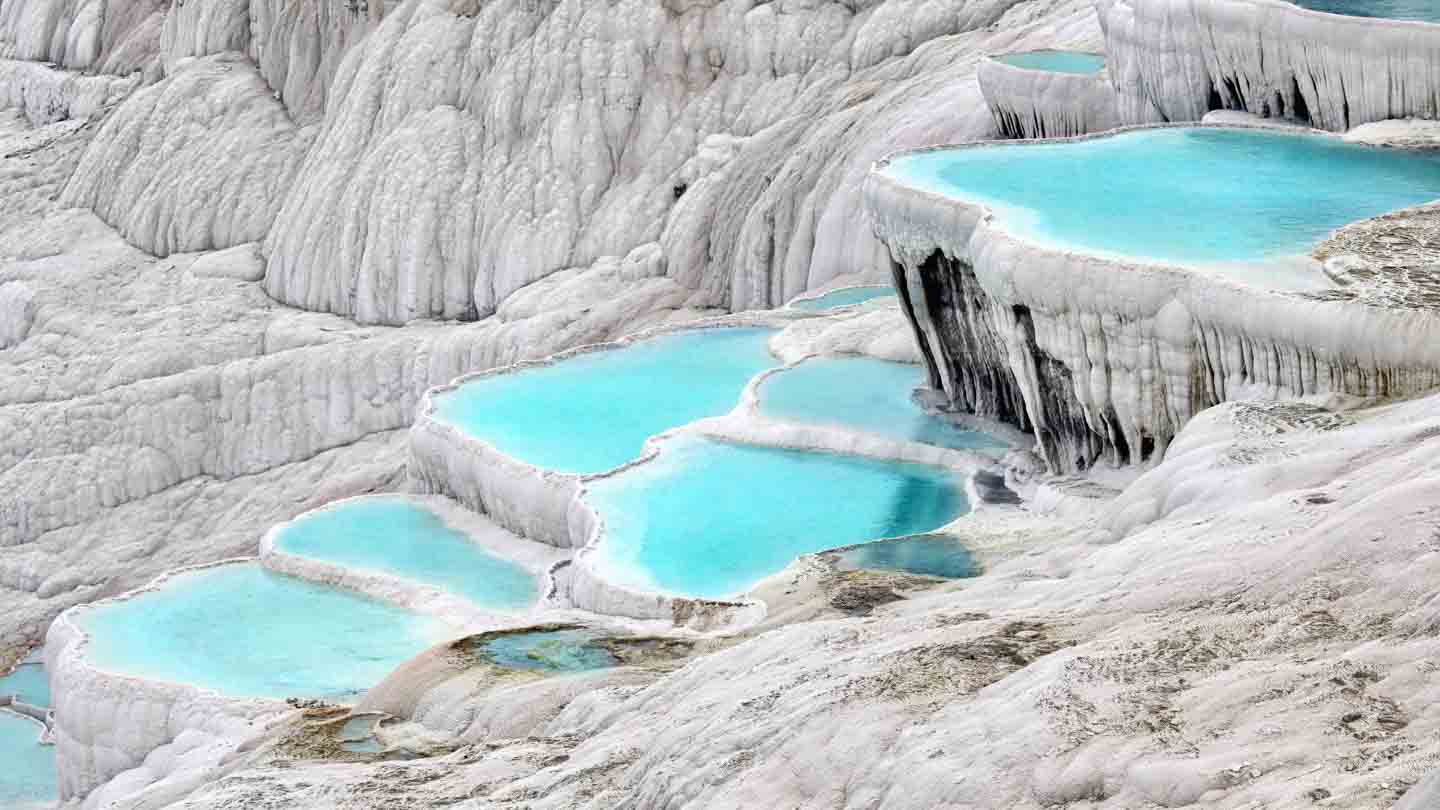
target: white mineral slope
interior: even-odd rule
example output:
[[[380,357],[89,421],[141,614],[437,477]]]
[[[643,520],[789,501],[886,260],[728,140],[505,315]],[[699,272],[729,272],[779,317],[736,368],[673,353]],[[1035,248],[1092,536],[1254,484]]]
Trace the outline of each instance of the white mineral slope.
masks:
[[[7,0],[0,7],[0,57],[53,63],[63,67],[124,76],[140,70],[152,79],[159,76],[158,54],[161,30],[169,2],[161,0]]]
[[[1031,243],[1008,232],[1004,222],[983,206],[914,189],[881,170],[872,175],[866,194],[878,236],[886,243],[935,387],[943,388],[955,407],[1034,431],[1047,464],[1059,471],[1083,470],[1102,458],[1114,464],[1137,463],[1162,455],[1169,441],[1193,414],[1217,402],[1246,398],[1282,399],[1315,396],[1387,397],[1416,395],[1440,384],[1440,319],[1427,310],[1390,310],[1261,289],[1205,272],[1098,257]]]
[[[100,113],[107,107],[116,104],[139,84],[141,76],[118,77],[106,75],[87,75],[72,71],[60,70],[44,64],[0,58],[0,107],[21,111],[32,126],[42,126],[71,118],[87,119]]]
[[[996,121],[997,128],[1005,137],[1022,138],[1069,137],[1110,130],[1119,124],[1119,105],[1113,85],[1106,73],[1087,75],[1021,68],[992,58],[980,62],[977,72],[979,86]]]
[[[245,767],[175,803],[186,810],[262,806],[281,797],[292,808],[384,808],[400,800],[481,808],[1014,808],[1262,807],[1277,810],[1325,807],[1383,810],[1414,784],[1410,807],[1427,807],[1422,779],[1440,756],[1440,690],[1433,673],[1440,650],[1440,556],[1434,538],[1440,398],[1433,397],[1344,415],[1298,404],[1217,406],[1189,422],[1162,463],[1132,484],[1094,524],[1031,515],[974,519],[964,531],[978,546],[1003,549],[978,579],[883,608],[867,618],[820,621],[775,629],[736,647],[703,656],[645,689],[584,693],[528,740],[487,740],[446,757],[377,766],[325,764]]]
[[[512,292],[562,267],[579,266],[653,242],[661,244],[664,273],[697,292],[697,303],[737,309],[781,304],[806,288],[871,265],[877,247],[862,227],[857,195],[863,165],[888,148],[952,134],[985,135],[990,129],[971,80],[976,54],[988,44],[1011,42],[1042,12],[1051,35],[1097,39],[1093,16],[1083,3],[1058,0],[974,0],[945,4],[898,0],[882,3],[755,4],[738,1],[681,5],[634,0],[611,4],[500,0],[473,12],[436,0],[410,0],[395,9],[346,55],[330,90],[322,132],[267,241],[267,292],[292,305],[350,315],[363,322],[402,323],[418,316],[476,318],[490,313]]]
[[[1338,131],[1376,121],[1407,117],[1440,118],[1440,25],[1327,14],[1304,9],[1282,0],[1094,0],[1106,38],[1111,75],[1119,92],[1122,118],[1126,123],[1199,121],[1209,110],[1220,108],[1243,110],[1264,116],[1305,120],[1320,128]]]

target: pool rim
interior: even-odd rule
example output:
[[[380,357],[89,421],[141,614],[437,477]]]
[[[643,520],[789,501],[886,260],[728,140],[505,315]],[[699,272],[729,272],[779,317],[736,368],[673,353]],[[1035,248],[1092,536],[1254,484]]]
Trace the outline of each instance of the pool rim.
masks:
[[[1032,48],[1027,50],[998,52],[987,52],[982,55],[980,63],[1005,69],[1051,76],[1067,76],[1087,80],[1101,80],[1110,85],[1110,58],[1108,52],[1061,48]],[[1040,53],[1066,53],[1099,57],[1102,63],[1100,69],[1094,72],[1082,73],[1026,67],[1003,61],[1004,57],[1028,55]]]
[[[793,298],[776,310],[794,310],[812,315],[819,314],[837,314],[870,305],[882,298],[889,296],[893,297],[898,295],[893,284],[870,283],[846,284],[845,285],[819,291],[807,291]],[[822,310],[810,310],[795,306],[803,302],[819,300],[830,294],[857,289],[889,289],[889,293],[855,303],[845,304]]]

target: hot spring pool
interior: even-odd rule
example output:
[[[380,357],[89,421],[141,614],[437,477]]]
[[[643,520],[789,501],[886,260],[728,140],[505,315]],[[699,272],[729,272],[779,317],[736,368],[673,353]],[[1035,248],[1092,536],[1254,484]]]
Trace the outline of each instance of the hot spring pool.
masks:
[[[597,550],[598,563],[608,577],[623,585],[699,597],[722,597],[738,595],[803,554],[876,539],[934,531],[969,510],[960,477],[940,468],[807,452],[721,443],[687,435],[670,440],[659,459],[589,485],[586,498],[604,522],[607,533]]]
[[[126,600],[99,605],[79,614],[79,624],[90,636],[86,659],[95,667],[118,674],[190,684],[235,697],[350,699],[384,678],[397,665],[450,635],[450,626],[367,598],[266,571],[253,562],[189,571],[167,580],[159,590],[144,592]]]
[[[8,711],[0,710],[0,806],[9,810],[36,810],[53,807],[58,797],[57,777],[54,746],[41,746],[38,741],[42,730],[38,723]]]
[[[794,308],[809,311],[827,311],[855,305],[869,301],[883,298],[894,297],[895,293],[892,287],[876,285],[844,288],[832,291],[817,297],[797,300],[790,304]]]
[[[920,575],[944,578],[962,578],[976,575],[979,570],[969,550],[957,538],[945,535],[930,534],[869,543],[835,553],[836,565],[843,570],[863,569],[897,571]]]
[[[1231,275],[1273,286],[1304,285],[1302,278],[1287,279],[1256,262],[1306,254],[1338,226],[1440,197],[1440,154],[1350,145],[1326,136],[1254,130],[1187,127],[1144,130],[1074,142],[1013,144],[944,150],[900,156],[882,171],[914,188],[989,205],[1011,232],[1038,243],[1134,259],[1212,266]]]
[[[734,408],[750,378],[775,364],[765,345],[775,330],[756,328],[713,328],[663,335],[619,349],[585,354],[556,363],[478,379],[435,398],[435,415],[466,433],[489,442],[504,453],[539,467],[581,475],[606,471],[637,458],[647,438],[701,418],[723,415]]]
[[[1055,50],[1039,50],[1027,52],[1000,55],[992,57],[998,62],[1023,69],[1082,75],[1091,75],[1100,73],[1105,67],[1106,61],[1103,55],[1083,52]]]
[[[40,707],[50,707],[51,701],[48,679],[41,663],[23,663],[8,675],[0,676],[0,696],[15,695],[21,702]]]
[[[926,413],[912,400],[910,394],[925,382],[925,372],[918,366],[863,357],[841,357],[812,359],[767,377],[759,389],[760,412],[764,415],[795,422],[826,424],[898,439],[957,449],[1003,452],[1009,446],[986,434],[962,429]]]
[[[538,670],[553,672],[574,672],[601,669],[616,666],[618,662],[609,651],[595,643],[596,635],[592,632],[579,629],[529,632],[501,635],[485,643],[482,649],[487,657],[497,665],[513,669]]]
[[[1295,4],[1308,9],[1350,16],[1431,22],[1440,22],[1440,4],[1433,0],[1290,0]]]
[[[403,497],[374,497],[347,501],[303,515],[277,534],[276,547],[285,553],[354,568],[379,571],[445,589],[482,606],[502,610],[524,609],[537,599],[536,579],[523,568],[483,550],[462,532],[451,528],[435,513]]]

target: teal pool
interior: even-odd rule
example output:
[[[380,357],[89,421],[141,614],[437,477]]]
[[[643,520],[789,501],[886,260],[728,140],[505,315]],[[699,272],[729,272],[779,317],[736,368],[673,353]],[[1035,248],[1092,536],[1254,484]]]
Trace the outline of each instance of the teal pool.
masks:
[[[767,377],[758,390],[760,411],[764,415],[789,421],[828,425],[875,434],[898,440],[918,442],[955,449],[1003,452],[1009,446],[986,434],[962,429],[926,413],[911,399],[911,393],[925,382],[925,372],[918,366],[863,357],[815,358]]]
[[[538,467],[578,474],[591,474],[613,469],[637,458],[647,438],[698,419],[730,412],[751,377],[775,364],[765,345],[775,330],[756,328],[718,328],[668,334],[618,349],[584,354],[557,363],[479,379],[436,397],[434,404],[436,417],[494,445],[500,451]]]
[[[42,665],[38,663],[23,663],[8,675],[0,676],[0,696],[15,695],[21,702],[40,707],[50,707],[51,699],[47,676]]]
[[[39,745],[41,728],[37,722],[0,709],[0,806],[9,810],[36,810],[53,807],[58,798],[57,776],[54,747]]]
[[[444,589],[484,607],[506,610],[524,609],[537,599],[536,579],[525,570],[480,548],[465,534],[449,527],[437,514],[403,497],[374,497],[348,501],[300,516],[276,536],[276,546],[281,552],[348,567],[383,572]]]
[[[828,311],[884,298],[893,298],[895,294],[892,287],[876,285],[844,288],[826,293],[814,298],[796,300],[790,304],[794,308],[809,311]]]
[[[483,648],[486,655],[497,665],[513,669],[538,670],[553,672],[580,672],[616,666],[618,662],[609,651],[595,643],[595,633],[586,630],[574,629],[508,634],[497,637],[487,642]]]
[[[1132,259],[1213,266],[1235,276],[1283,286],[1290,282],[1268,267],[1255,268],[1255,262],[1304,255],[1333,231],[1346,223],[1440,198],[1440,154],[1350,145],[1326,136],[1256,130],[1187,127],[1144,130],[1075,142],[1012,144],[917,153],[896,158],[882,171],[911,187],[988,205],[1003,219],[1006,229],[1034,242]]]
[[[1308,9],[1350,16],[1431,22],[1440,22],[1440,4],[1432,0],[1292,0],[1295,4]]]
[[[970,552],[959,539],[949,536],[932,534],[870,543],[835,553],[837,566],[844,570],[857,570],[862,569],[895,571],[942,578],[962,578],[974,576],[979,573],[979,568]]]
[[[992,57],[998,62],[1019,68],[1049,72],[1088,75],[1098,74],[1104,69],[1106,62],[1104,55],[1083,52],[1056,50],[1038,50],[1027,52],[1000,55]]]
[[[606,534],[596,552],[599,566],[618,584],[698,597],[724,597],[739,594],[804,554],[876,539],[934,531],[969,509],[959,476],[939,468],[807,452],[721,443],[684,435],[669,442],[657,460],[591,484],[585,497],[605,522]]]
[[[90,636],[86,659],[95,667],[118,674],[190,684],[235,697],[300,697],[348,700],[383,679],[395,666],[448,636],[451,628],[439,622],[369,599],[267,571],[252,562],[204,569],[176,575],[159,589],[89,609],[80,615],[79,624]]]

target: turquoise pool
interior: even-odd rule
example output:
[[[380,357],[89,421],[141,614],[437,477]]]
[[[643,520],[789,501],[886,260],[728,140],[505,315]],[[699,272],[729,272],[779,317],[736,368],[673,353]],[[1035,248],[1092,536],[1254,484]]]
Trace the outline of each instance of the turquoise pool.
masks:
[[[53,807],[58,798],[57,776],[54,747],[39,745],[41,727],[37,723],[8,711],[0,710],[0,806],[9,810],[36,810]]]
[[[1091,75],[1100,73],[1105,67],[1106,61],[1103,55],[1083,52],[1056,50],[1040,50],[1000,55],[993,57],[996,61],[1012,66],[1031,70],[1082,75]]]
[[[815,358],[767,377],[759,389],[760,412],[764,415],[789,421],[830,425],[879,435],[898,440],[918,442],[955,449],[1003,452],[1009,446],[986,434],[962,429],[926,413],[911,399],[911,393],[925,382],[925,372],[918,366],[864,357]]]
[[[396,665],[449,636],[450,628],[439,622],[369,599],[270,572],[251,562],[191,571],[169,579],[162,588],[84,611],[78,623],[91,637],[86,657],[93,666],[119,674],[191,684],[235,697],[350,699],[384,678]]]
[[[875,539],[933,531],[969,510],[959,477],[943,469],[824,454],[722,443],[684,435],[669,442],[659,459],[590,485],[586,498],[604,521],[607,533],[597,550],[598,563],[607,576],[624,585],[700,597],[722,597],[738,595],[803,554]]]
[[[1432,22],[1440,22],[1440,4],[1433,0],[1292,0],[1295,4],[1309,9],[1343,15],[1351,16]]]
[[[15,695],[21,702],[40,707],[50,707],[51,699],[47,676],[42,665],[38,663],[23,663],[8,675],[0,676],[0,696]]]
[[[1075,142],[1014,144],[945,150],[901,156],[882,171],[915,188],[990,205],[1012,232],[1036,242],[1135,259],[1214,266],[1236,276],[1283,286],[1290,282],[1255,262],[1306,254],[1336,228],[1353,221],[1440,198],[1440,154],[1349,145],[1327,136],[1255,130],[1189,127],[1144,130]]]
[[[486,655],[496,664],[507,668],[556,672],[575,672],[614,667],[618,662],[609,651],[595,643],[595,634],[587,630],[573,629],[510,634],[497,637],[487,642],[483,648]]]
[[[723,415],[734,408],[745,385],[757,373],[775,364],[765,345],[775,330],[755,328],[725,328],[696,330],[660,336],[617,350],[588,353],[554,364],[478,379],[435,398],[435,416],[468,434],[488,441],[502,452],[539,467],[577,474],[598,473],[618,467],[638,457],[647,438],[704,417]]]
[[[524,609],[537,599],[536,579],[525,570],[480,548],[462,532],[449,528],[438,515],[403,497],[375,497],[348,501],[303,515],[278,534],[275,545],[282,552],[348,567],[383,572],[447,590],[484,607],[506,610]]]
[[[796,300],[790,305],[794,308],[809,311],[828,311],[884,298],[893,298],[895,294],[893,288],[886,286],[860,286],[835,290],[814,298]]]
[[[845,570],[865,569],[895,571],[944,578],[963,578],[978,575],[979,569],[972,555],[959,539],[949,536],[932,534],[870,543],[835,553],[837,566]]]

